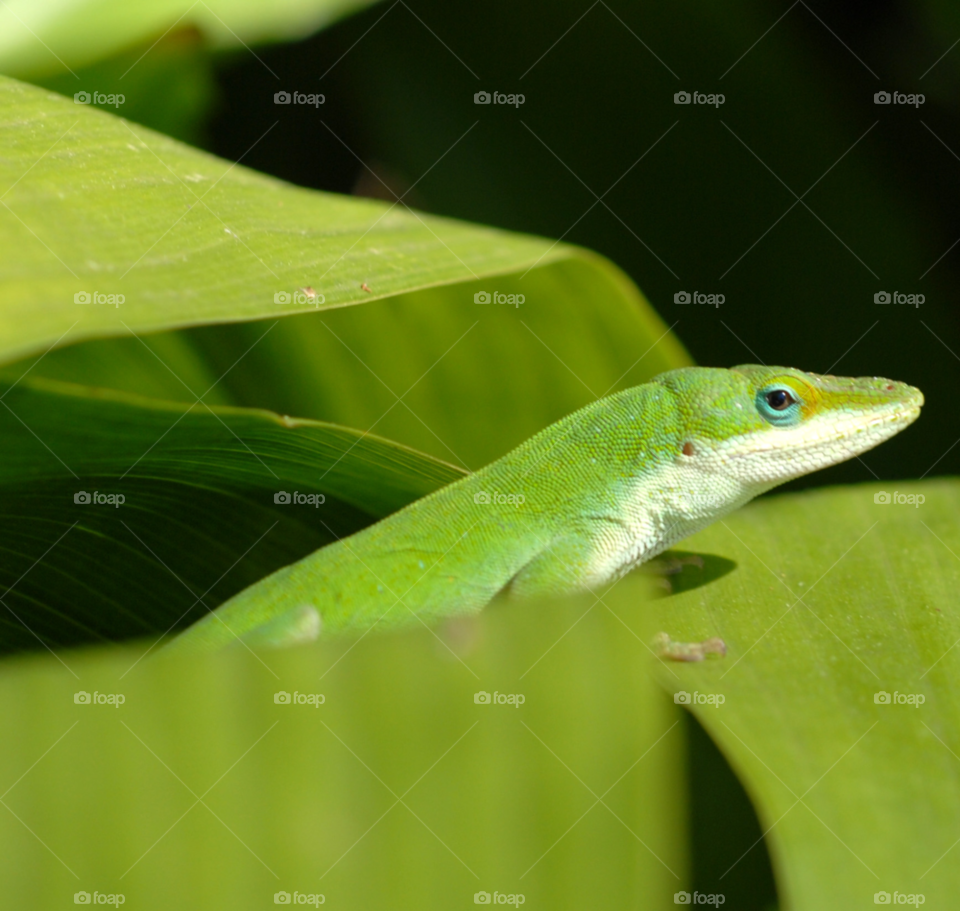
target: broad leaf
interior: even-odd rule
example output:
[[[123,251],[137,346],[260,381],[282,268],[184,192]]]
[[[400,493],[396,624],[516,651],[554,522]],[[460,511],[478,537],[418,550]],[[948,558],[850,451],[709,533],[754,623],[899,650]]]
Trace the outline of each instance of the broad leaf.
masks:
[[[491,611],[469,624],[443,631],[446,643],[427,630],[330,643],[256,656],[242,650],[196,662],[142,661],[143,647],[83,653],[8,662],[0,672],[0,697],[11,709],[0,716],[0,776],[6,793],[0,823],[0,873],[10,907],[64,908],[78,892],[124,895],[126,908],[271,907],[276,892],[322,895],[331,908],[473,908],[476,894],[523,895],[526,908],[666,908],[686,879],[681,731],[675,707],[658,692],[647,672],[646,651],[615,618],[637,610],[626,588],[604,608],[589,609],[592,598],[522,610]],[[323,704],[294,703],[307,695],[323,694]],[[122,694],[122,705],[92,701]],[[75,703],[74,693],[89,693],[90,704]]]
[[[0,239],[7,254],[0,282],[4,302],[0,312],[0,358],[6,359],[82,338],[122,335],[187,325],[283,315],[386,297],[418,288],[522,270],[572,255],[570,250],[547,241],[459,223],[370,200],[343,197],[297,188],[203,153],[91,107],[9,79],[0,79],[0,118],[5,155],[0,160],[0,179],[6,187]]]
[[[735,561],[737,568],[707,584],[660,601],[660,624],[678,640],[698,640],[719,634],[730,649],[725,660],[660,670],[669,692],[690,694],[690,706],[730,760],[756,802],[786,903],[795,910],[867,907],[876,893],[925,896],[927,907],[950,907],[960,885],[956,853],[960,828],[960,734],[955,696],[960,680],[960,626],[955,596],[960,584],[960,485],[955,481],[879,483],[775,497],[754,504],[686,541],[684,549]],[[696,570],[686,569],[679,586],[698,580]]]

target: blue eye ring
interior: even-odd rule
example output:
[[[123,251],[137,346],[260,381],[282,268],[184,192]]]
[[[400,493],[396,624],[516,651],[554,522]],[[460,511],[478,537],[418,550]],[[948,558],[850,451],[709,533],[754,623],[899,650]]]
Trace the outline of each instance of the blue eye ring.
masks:
[[[756,393],[755,404],[758,412],[766,421],[775,426],[782,427],[790,427],[799,424],[802,416],[800,399],[796,390],[789,386],[780,383],[768,385],[762,388]]]

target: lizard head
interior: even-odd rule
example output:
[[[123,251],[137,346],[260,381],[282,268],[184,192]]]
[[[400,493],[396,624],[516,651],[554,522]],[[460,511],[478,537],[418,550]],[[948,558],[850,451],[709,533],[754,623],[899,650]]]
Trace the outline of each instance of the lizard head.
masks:
[[[792,368],[743,365],[727,370],[684,368],[656,378],[678,393],[684,413],[683,426],[691,439],[683,441],[683,455],[694,459],[699,454],[717,459],[716,468],[736,475],[740,480],[768,487],[855,457],[898,433],[918,417],[925,398],[919,390],[904,383],[876,377],[851,378],[807,373]]]

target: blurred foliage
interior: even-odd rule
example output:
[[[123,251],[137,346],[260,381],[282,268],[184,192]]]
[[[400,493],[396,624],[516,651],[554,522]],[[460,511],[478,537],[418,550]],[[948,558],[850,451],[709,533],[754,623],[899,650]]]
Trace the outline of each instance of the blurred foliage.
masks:
[[[593,597],[511,611],[491,611],[455,628],[327,643],[259,656],[241,650],[199,662],[141,660],[145,646],[65,655],[65,666],[48,656],[17,660],[0,668],[1,697],[16,709],[3,715],[0,766],[8,811],[0,819],[0,866],[10,907],[65,907],[77,891],[124,894],[126,907],[271,907],[276,892],[319,894],[334,908],[471,908],[475,892],[523,894],[525,907],[667,907],[686,878],[681,718],[647,673],[644,647],[620,625],[641,622],[628,586],[602,611],[584,613]],[[123,705],[74,703],[76,692],[124,695]],[[277,693],[323,695],[323,705],[275,704]],[[523,705],[475,703],[477,692],[522,695]]]
[[[202,0],[185,8],[180,0],[140,0],[134,4],[116,0],[7,0],[0,11],[0,72],[20,77],[37,78],[94,64],[144,42],[143,54],[173,29],[199,31],[208,45],[225,48],[265,41],[288,40],[304,35],[366,5],[370,0],[273,0],[268,4],[255,0]]]
[[[90,104],[121,115],[133,122],[146,124],[158,132],[197,146],[209,143],[209,131],[205,125],[218,93],[214,60],[205,44],[202,34],[195,30],[183,29],[174,31],[164,37],[144,56],[144,49],[139,47],[93,63],[74,72],[58,72],[33,82],[70,98],[80,91],[124,97],[121,103]]]

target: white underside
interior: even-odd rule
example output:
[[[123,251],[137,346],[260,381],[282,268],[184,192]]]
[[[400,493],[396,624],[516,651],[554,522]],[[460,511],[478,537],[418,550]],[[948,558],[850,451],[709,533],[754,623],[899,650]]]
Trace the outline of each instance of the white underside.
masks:
[[[746,483],[732,476],[727,459],[714,458],[693,458],[664,468],[653,477],[636,483],[631,495],[624,503],[617,522],[605,523],[594,541],[587,586],[593,587],[618,578],[636,566],[658,555],[683,539],[743,505],[776,483]]]

